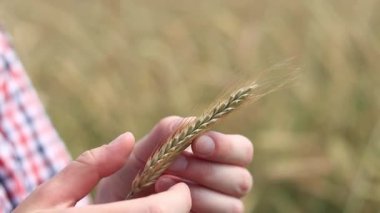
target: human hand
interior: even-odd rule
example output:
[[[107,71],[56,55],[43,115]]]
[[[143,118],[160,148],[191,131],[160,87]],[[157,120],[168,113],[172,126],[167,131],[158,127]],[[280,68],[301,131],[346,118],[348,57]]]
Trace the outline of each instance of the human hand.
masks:
[[[178,158],[164,175],[160,177],[156,184],[138,195],[141,197],[149,195],[162,191],[179,182],[186,182],[190,189],[192,201],[192,212],[244,212],[244,207],[240,198],[248,193],[252,186],[252,177],[248,171],[244,167],[251,162],[253,154],[253,147],[251,142],[246,138],[240,135],[227,135],[217,132],[211,131],[204,134],[195,141],[192,145],[192,152],[185,152]],[[148,135],[143,138],[135,147],[124,167],[113,175],[102,180],[97,195],[96,202],[104,203],[123,200],[131,189],[131,183],[138,172],[142,170],[146,161],[153,150],[160,143],[164,142],[181,123],[184,119],[172,116],[164,119],[159,122]]]
[[[24,201],[15,209],[14,213],[33,212],[67,212],[71,213],[92,212],[171,212],[189,212],[191,207],[191,201],[189,189],[184,183],[177,184],[166,191],[142,198],[132,200],[115,202],[74,208],[74,205],[91,191],[101,179],[114,173],[122,167],[127,160],[133,149],[134,139],[131,133],[125,133],[117,138],[111,143],[85,152],[72,162],[52,179],[42,184]]]

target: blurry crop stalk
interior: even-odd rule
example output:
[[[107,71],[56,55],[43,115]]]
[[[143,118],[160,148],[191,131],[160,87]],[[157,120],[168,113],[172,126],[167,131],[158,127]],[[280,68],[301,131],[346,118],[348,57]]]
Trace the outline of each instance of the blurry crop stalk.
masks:
[[[363,153],[355,175],[351,185],[349,195],[347,199],[344,213],[351,213],[368,211],[365,206],[369,202],[380,203],[380,172],[379,168],[380,162],[380,119],[377,124],[374,128],[372,132],[371,137]]]

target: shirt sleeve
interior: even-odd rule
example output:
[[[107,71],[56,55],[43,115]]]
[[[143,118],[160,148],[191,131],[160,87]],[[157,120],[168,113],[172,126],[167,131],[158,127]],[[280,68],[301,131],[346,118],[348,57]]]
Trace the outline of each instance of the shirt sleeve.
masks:
[[[9,212],[13,209],[30,193],[40,184],[53,176],[65,166],[70,159],[70,157],[58,134],[54,129],[35,91],[22,66],[9,41],[7,34],[0,29],[0,211]]]

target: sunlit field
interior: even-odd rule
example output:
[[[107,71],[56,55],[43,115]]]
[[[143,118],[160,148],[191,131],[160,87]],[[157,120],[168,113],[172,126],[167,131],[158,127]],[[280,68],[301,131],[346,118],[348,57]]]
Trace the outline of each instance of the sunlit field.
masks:
[[[137,138],[141,138],[162,118],[169,115],[191,116],[200,113],[231,87],[255,77],[260,73],[286,61],[291,61],[291,66],[300,70],[298,80],[294,83],[275,92],[231,115],[215,128],[220,131],[245,135],[253,141],[255,148],[254,162],[250,166],[255,182],[254,190],[245,198],[246,212],[353,212],[380,212],[380,0],[286,0],[230,1],[226,0],[194,1],[95,1],[58,1],[38,0],[30,1],[14,0],[0,2],[0,21],[13,37],[13,42],[55,126],[74,157],[85,150],[108,142],[121,133],[127,131],[133,132]]]

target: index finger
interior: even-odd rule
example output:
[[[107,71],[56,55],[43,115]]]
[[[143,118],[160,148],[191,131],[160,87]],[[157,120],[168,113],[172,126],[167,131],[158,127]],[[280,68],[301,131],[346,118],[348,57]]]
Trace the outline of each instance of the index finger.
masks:
[[[138,142],[135,146],[133,153],[134,155],[140,163],[144,166],[146,161],[152,153],[160,144],[164,143],[177,128],[183,123],[184,119],[184,118],[177,116],[169,116],[159,121],[157,125],[153,128],[151,132]]]

